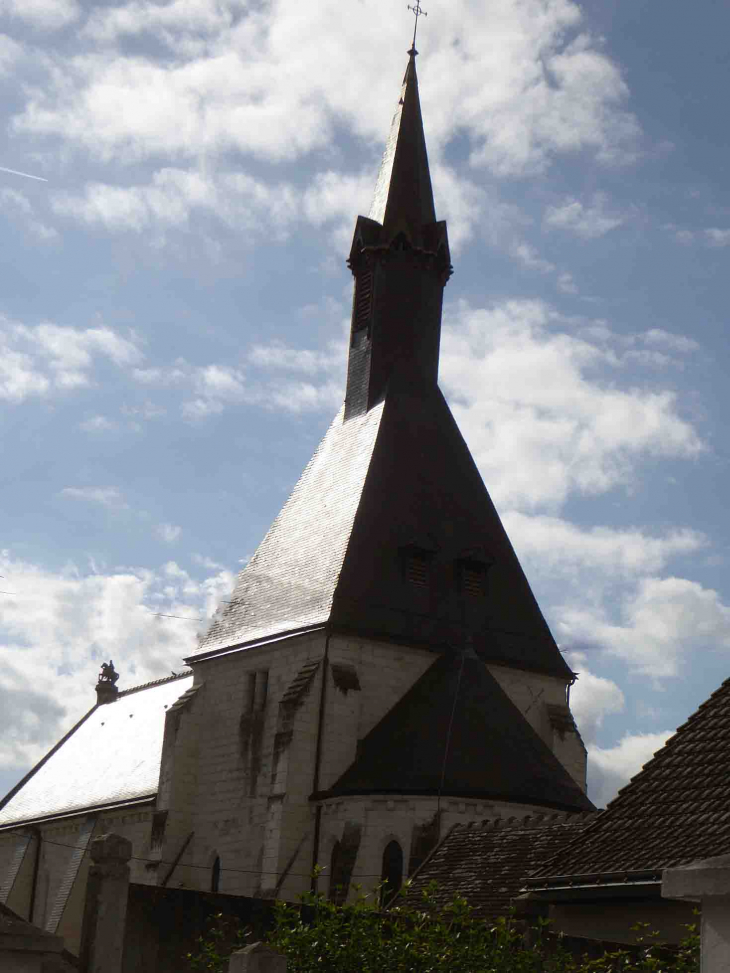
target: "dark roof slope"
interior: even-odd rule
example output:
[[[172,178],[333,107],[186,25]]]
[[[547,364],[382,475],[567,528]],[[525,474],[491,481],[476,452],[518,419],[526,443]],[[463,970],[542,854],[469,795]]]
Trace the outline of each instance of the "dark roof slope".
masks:
[[[408,894],[409,900],[413,901],[435,883],[435,888],[429,895],[437,907],[445,907],[458,896],[465,898],[478,916],[490,920],[507,914],[515,898],[522,893],[525,878],[547,859],[558,853],[566,843],[582,832],[594,816],[590,814],[554,813],[529,817],[521,821],[486,821],[480,824],[457,826],[450,831],[414,876]]]
[[[435,222],[436,218],[420,103],[414,52],[411,52],[404,78],[399,105],[394,115],[377,181],[369,218],[382,224],[386,235],[392,236],[401,229],[405,229],[410,239],[419,242],[423,226]]]
[[[357,758],[324,797],[364,794],[436,794],[507,801],[571,811],[593,810],[591,802],[521,714],[478,658],[450,653],[440,657],[361,742]]]
[[[566,679],[571,675],[545,621],[486,488],[439,388],[390,391],[383,403],[345,421],[340,413],[254,556],[241,573],[229,604],[224,606],[199,648],[205,654],[286,632],[329,623],[335,628],[442,649],[447,644],[462,644],[467,631],[479,656],[485,660],[553,674]],[[458,565],[463,558],[490,563],[486,596],[464,597],[458,589]],[[412,546],[428,551],[430,584],[423,587],[410,584],[404,576],[403,555]]]
[[[569,883],[580,885],[582,875],[587,885],[595,876],[618,873],[658,872],[666,868],[725,853],[730,847],[730,680],[727,680],[677,731],[608,806],[592,825],[556,859],[544,865],[531,885],[535,887],[556,886]]]

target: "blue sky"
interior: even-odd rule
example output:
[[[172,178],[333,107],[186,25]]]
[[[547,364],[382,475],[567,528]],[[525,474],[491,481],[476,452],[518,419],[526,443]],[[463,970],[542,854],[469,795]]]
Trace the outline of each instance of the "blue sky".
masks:
[[[0,791],[11,785],[91,703],[99,662],[113,657],[125,686],[166,674],[195,649],[196,637],[285,500],[341,401],[352,281],[344,263],[357,213],[366,213],[405,64],[412,21],[405,4],[388,0],[272,2],[200,0],[84,4],[75,0],[0,0],[0,167],[0,427],[3,433],[0,628]],[[730,237],[729,155],[725,127],[730,7],[709,2],[695,18],[679,5],[611,0],[455,0],[427,5],[419,36],[419,78],[438,216],[448,220],[455,270],[446,292],[441,382],[565,656],[581,674],[571,697],[590,754],[590,794],[602,804],[727,675],[730,652],[727,387],[727,272]]]

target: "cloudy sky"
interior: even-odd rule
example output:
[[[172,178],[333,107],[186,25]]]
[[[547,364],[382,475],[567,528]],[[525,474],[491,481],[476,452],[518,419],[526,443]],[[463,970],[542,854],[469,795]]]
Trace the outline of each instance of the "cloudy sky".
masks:
[[[344,264],[356,214],[366,212],[405,64],[412,22],[404,0],[127,0],[0,0],[0,379],[2,522],[0,541],[0,791],[4,792],[92,703],[99,662],[113,657],[126,687],[176,670],[281,506],[341,401],[352,281]],[[580,675],[571,699],[590,753],[590,794],[604,802],[728,674],[730,657],[729,522],[726,507],[729,447],[726,320],[730,219],[727,107],[729,6],[704,3],[701,18],[659,0],[434,0],[420,26],[419,74],[438,216],[448,219],[455,271],[446,293],[441,381],[564,654]]]

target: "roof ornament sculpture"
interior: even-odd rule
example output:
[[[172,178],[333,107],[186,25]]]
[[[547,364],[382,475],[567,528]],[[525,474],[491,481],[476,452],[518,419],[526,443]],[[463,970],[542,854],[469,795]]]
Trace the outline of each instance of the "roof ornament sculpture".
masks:
[[[119,676],[114,667],[113,661],[110,659],[109,663],[102,663],[101,670],[98,681],[115,685],[119,678]]]
[[[414,13],[415,20],[412,47],[408,53],[414,56],[418,53],[416,49],[416,39],[418,23],[418,20],[421,15],[427,16],[427,12],[420,6],[420,0],[416,0],[414,5],[408,5],[408,9]]]
[[[116,685],[119,675],[114,667],[113,661],[110,659],[108,663],[102,663],[101,669],[96,686],[97,702],[99,705],[112,702],[117,698],[119,691]]]

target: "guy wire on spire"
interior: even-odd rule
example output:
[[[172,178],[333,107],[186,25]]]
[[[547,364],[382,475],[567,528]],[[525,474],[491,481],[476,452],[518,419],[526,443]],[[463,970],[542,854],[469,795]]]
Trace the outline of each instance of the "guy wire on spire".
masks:
[[[411,5],[409,4],[407,8],[413,12],[415,17],[414,30],[411,52],[415,55],[417,52],[415,47],[418,22],[420,15],[427,16],[427,12],[420,6],[420,0],[415,0],[415,4]]]

